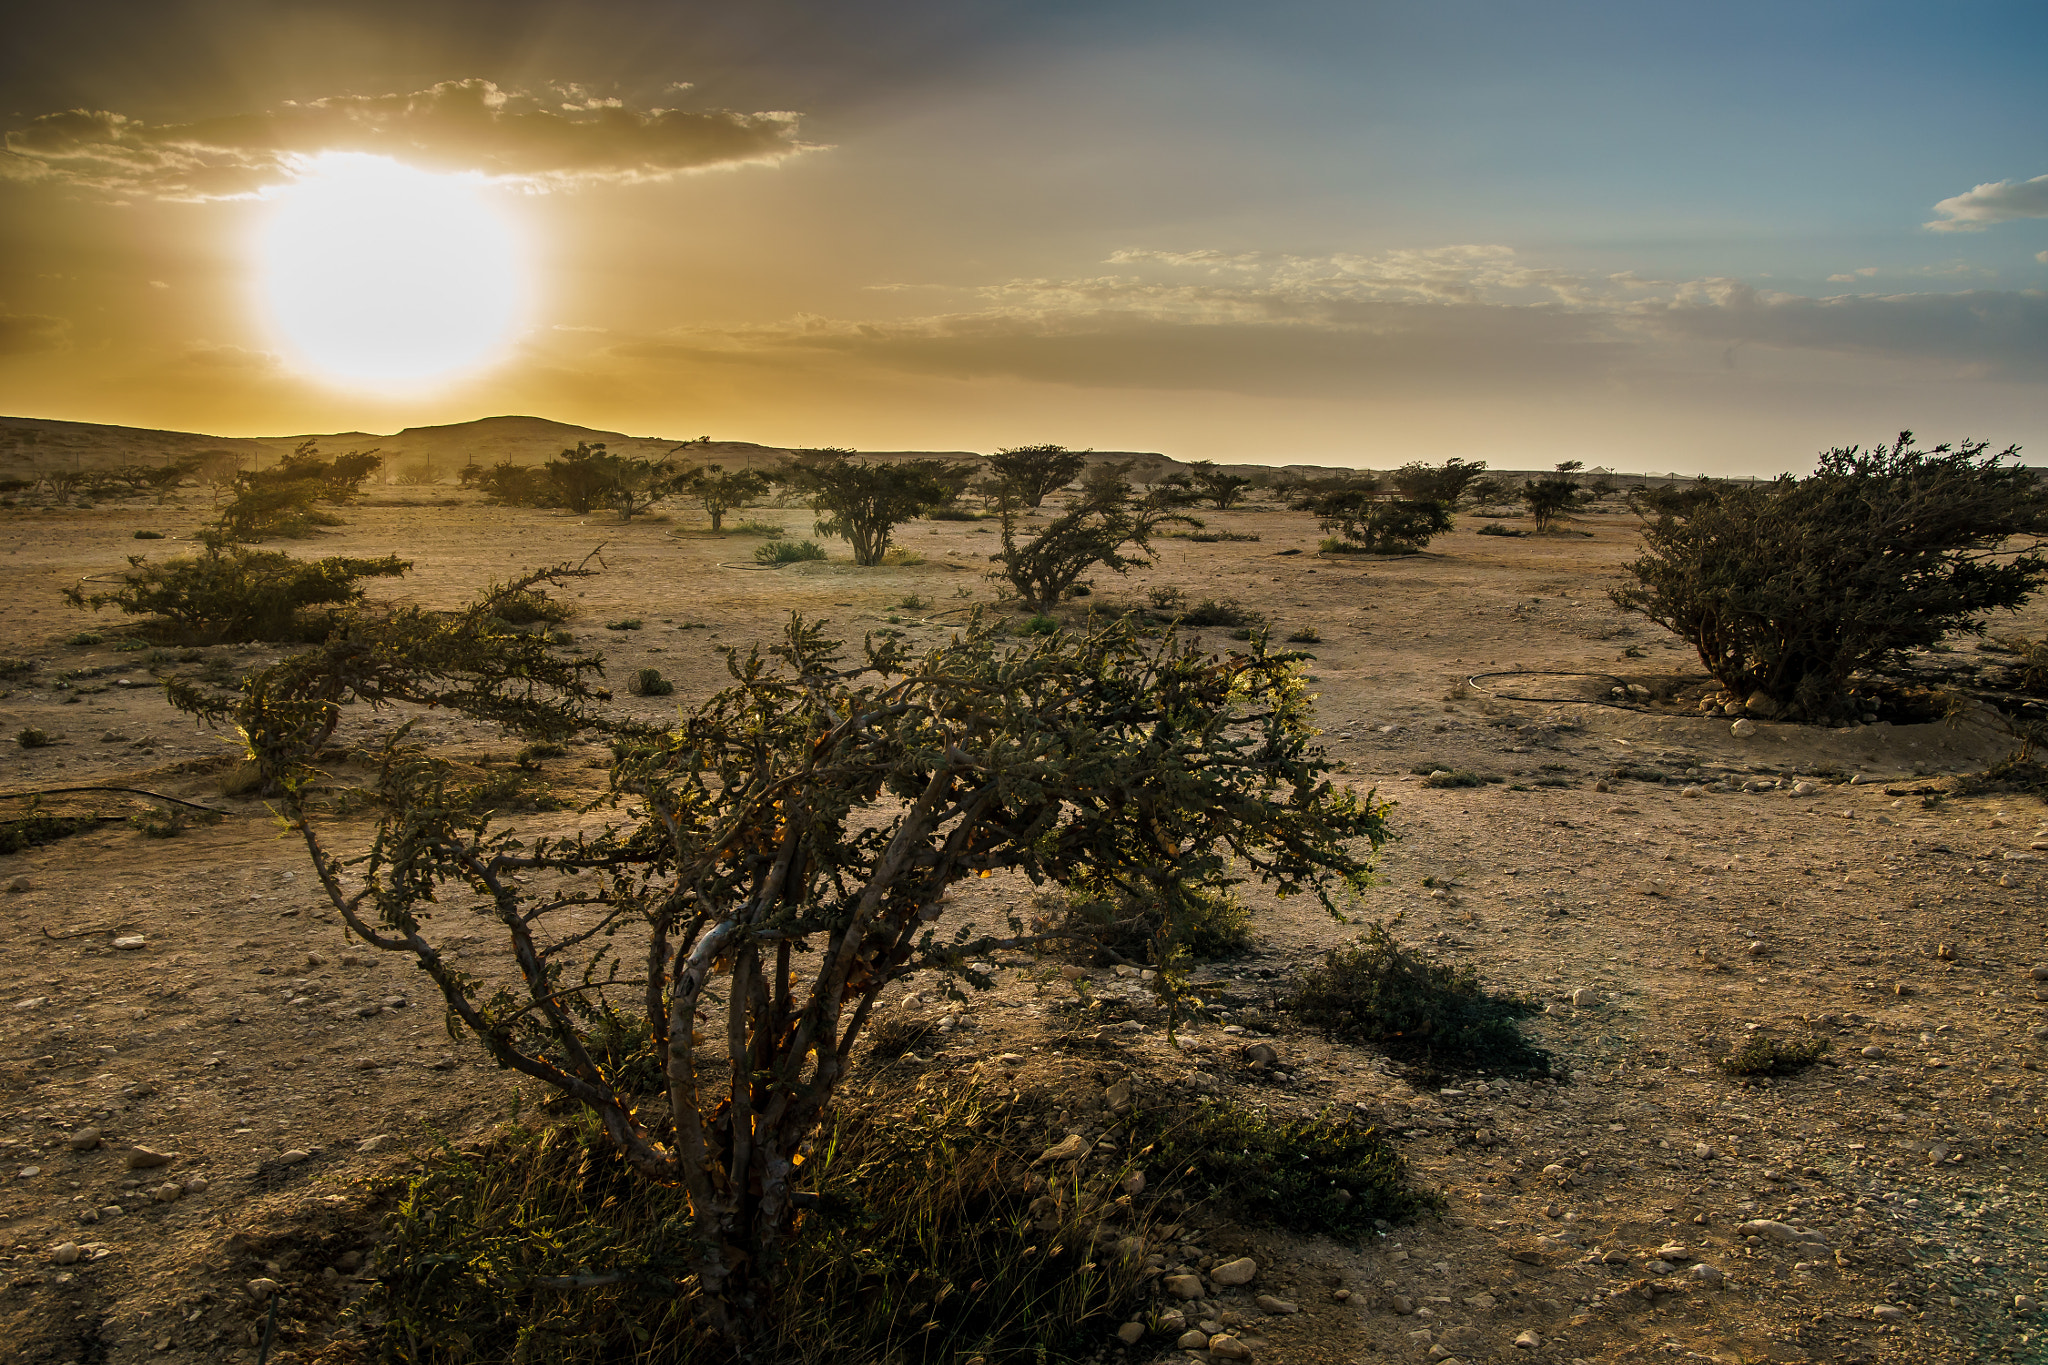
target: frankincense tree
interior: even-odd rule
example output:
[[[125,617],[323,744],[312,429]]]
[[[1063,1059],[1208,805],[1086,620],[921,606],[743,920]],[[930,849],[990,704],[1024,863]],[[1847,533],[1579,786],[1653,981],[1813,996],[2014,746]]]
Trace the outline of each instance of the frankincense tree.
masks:
[[[1034,880],[1132,887],[1175,907],[1250,875],[1333,908],[1362,885],[1385,828],[1382,804],[1328,779],[1332,765],[1314,744],[1300,657],[1262,649],[1210,657],[1126,620],[1012,645],[978,623],[920,655],[873,640],[852,659],[817,625],[793,616],[779,645],[728,656],[731,684],[665,732],[605,720],[587,656],[558,657],[544,635],[504,631],[495,597],[540,591],[575,570],[559,569],[494,590],[462,614],[366,616],[316,649],[249,678],[235,704],[205,712],[242,729],[348,929],[377,948],[410,956],[443,993],[452,1025],[475,1034],[495,1060],[589,1109],[633,1173],[686,1190],[693,1222],[695,1299],[709,1327],[740,1346],[761,1332],[782,1256],[807,1201],[801,1152],[826,1115],[886,983],[933,966],[986,986],[973,961],[1034,942],[1021,923],[942,937],[933,925],[949,885],[1011,868]],[[337,772],[318,759],[342,708],[395,702],[437,705],[533,734],[606,736],[615,752],[604,820],[552,831],[494,821],[451,766],[395,737],[340,804],[379,813],[373,834],[335,810]],[[495,975],[445,951],[450,938],[482,927],[511,947],[511,966]],[[623,1036],[644,1040],[630,1062],[607,1042]]]

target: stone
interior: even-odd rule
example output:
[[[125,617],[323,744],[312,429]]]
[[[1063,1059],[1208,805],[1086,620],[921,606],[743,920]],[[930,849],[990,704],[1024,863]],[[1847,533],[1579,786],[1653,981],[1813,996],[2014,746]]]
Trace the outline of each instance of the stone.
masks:
[[[1258,1270],[1257,1262],[1250,1257],[1242,1257],[1217,1265],[1210,1270],[1209,1277],[1216,1284],[1228,1286],[1241,1286],[1249,1283],[1256,1277]]]
[[[1700,1263],[1693,1266],[1689,1272],[1689,1278],[1709,1288],[1719,1287],[1725,1279],[1724,1273],[1717,1267],[1704,1263]]]
[[[1208,1342],[1208,1349],[1211,1359],[1238,1360],[1250,1360],[1253,1352],[1234,1336],[1229,1334],[1220,1334],[1211,1337]]]
[[[89,1126],[73,1131],[66,1140],[70,1150],[83,1152],[97,1149],[102,1143],[102,1133],[100,1128]]]
[[[1866,1046],[1860,1050],[1860,1055],[1866,1058],[1874,1060],[1882,1059],[1886,1055],[1884,1049],[1880,1046],[1874,1044]]]
[[[1872,1308],[1871,1315],[1876,1321],[1892,1324],[1904,1323],[1910,1319],[1910,1315],[1905,1309],[1891,1305],[1877,1305]]]
[[[1258,1043],[1244,1049],[1241,1055],[1246,1064],[1257,1071],[1276,1065],[1278,1055],[1275,1049],[1264,1043]]]
[[[1705,789],[1696,784],[1689,784],[1680,789],[1679,795],[1684,798],[1695,799],[1704,795]]]
[[[1587,986],[1575,989],[1571,994],[1570,1003],[1577,1008],[1595,1008],[1601,1004],[1601,999],[1597,992]]]
[[[1402,1295],[1392,1295],[1388,1301],[1388,1306],[1395,1314],[1404,1316],[1411,1315],[1415,1312],[1415,1304],[1409,1297]]]
[[[1524,1331],[1516,1337],[1513,1344],[1517,1349],[1534,1350],[1541,1348],[1542,1338],[1534,1331]]]
[[[1141,1322],[1134,1321],[1125,1323],[1118,1328],[1115,1334],[1118,1340],[1127,1346],[1134,1346],[1145,1336],[1145,1325]]]
[[[1660,1247],[1655,1254],[1658,1259],[1675,1263],[1682,1263],[1693,1259],[1693,1252],[1682,1243],[1670,1242]]]
[[[1176,1345],[1179,1349],[1188,1350],[1206,1350],[1209,1340],[1208,1335],[1196,1329],[1188,1329],[1178,1338]]]
[[[1466,1353],[1475,1352],[1483,1348],[1485,1343],[1484,1334],[1475,1326],[1465,1325],[1450,1328],[1441,1334],[1440,1343],[1449,1351],[1456,1353]]]
[[[378,1134],[364,1139],[356,1144],[355,1151],[360,1154],[372,1154],[385,1149],[392,1145],[395,1140],[388,1134]]]
[[[1716,1148],[1711,1144],[1703,1141],[1695,1143],[1694,1152],[1697,1159],[1708,1160],[1713,1158],[1717,1155]]]
[[[1644,1269],[1646,1273],[1659,1276],[1669,1275],[1677,1269],[1675,1265],[1668,1261],[1659,1258],[1650,1260],[1645,1263]]]
[[[2048,982],[2048,963],[2036,963],[2030,970],[2031,979],[2038,982]]]
[[[256,1303],[264,1303],[278,1292],[282,1286],[276,1280],[268,1278],[255,1278],[245,1283],[245,1290]]]
[[[1106,1088],[1104,1092],[1104,1100],[1114,1110],[1120,1110],[1129,1106],[1133,1097],[1132,1083],[1129,1078],[1125,1078]]]
[[[1758,728],[1754,721],[1745,718],[1734,721],[1730,728],[1733,736],[1737,738],[1748,738],[1756,735]]]
[[[131,1170],[149,1169],[169,1165],[176,1159],[175,1154],[165,1153],[140,1145],[132,1148],[127,1154],[125,1160],[126,1167]]]
[[[1198,1275],[1183,1273],[1165,1276],[1161,1281],[1162,1287],[1172,1297],[1185,1301],[1201,1298],[1204,1288]]]
[[[1186,1329],[1185,1314],[1179,1309],[1167,1309],[1157,1314],[1155,1321],[1159,1332],[1165,1335],[1177,1335]]]
[[[1820,789],[1818,785],[1809,781],[1799,781],[1791,788],[1791,794],[1795,796],[1808,796],[1816,794]]]
[[[1142,1193],[1146,1186],[1146,1175],[1142,1169],[1133,1169],[1119,1185],[1124,1194],[1134,1197]]]
[[[1758,689],[1742,700],[1744,709],[1752,714],[1766,718],[1774,717],[1780,710],[1779,704],[1765,692]]]
[[[83,1255],[82,1249],[76,1242],[66,1241],[59,1244],[52,1250],[51,1258],[54,1263],[60,1265],[69,1265],[77,1263]]]
[[[2017,1294],[2014,1300],[2014,1308],[2017,1313],[2030,1313],[2038,1310],[2039,1302],[2034,1297],[2024,1294]]]
[[[1753,1219],[1740,1224],[1736,1230],[1738,1237],[1758,1237],[1781,1244],[1790,1245],[1818,1239],[1810,1235],[1803,1234],[1787,1224],[1780,1221],[1764,1219]]]
[[[1076,1161],[1088,1154],[1093,1144],[1079,1134],[1070,1134],[1059,1143],[1043,1151],[1033,1164]]]
[[[187,1195],[197,1195],[205,1193],[210,1186],[208,1179],[202,1176],[195,1176],[183,1182],[183,1192]]]
[[[276,1159],[278,1164],[290,1166],[302,1163],[311,1158],[311,1153],[302,1149],[289,1149],[280,1153]]]
[[[1256,1297],[1255,1302],[1260,1309],[1271,1315],[1291,1315],[1300,1311],[1296,1303],[1270,1295],[1262,1294]]]
[[[143,950],[147,945],[146,937],[139,935],[129,935],[113,938],[111,945],[115,950],[130,951]]]
[[[18,876],[9,880],[6,884],[6,891],[11,894],[21,894],[32,890],[32,884],[27,876]]]
[[[174,1202],[183,1197],[185,1190],[181,1183],[172,1181],[157,1187],[150,1192],[152,1201],[166,1203]]]

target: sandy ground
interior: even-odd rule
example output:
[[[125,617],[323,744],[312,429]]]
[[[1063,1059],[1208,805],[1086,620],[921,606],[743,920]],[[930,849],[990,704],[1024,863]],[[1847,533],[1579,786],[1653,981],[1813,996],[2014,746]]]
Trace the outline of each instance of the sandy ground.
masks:
[[[946,1084],[1015,1051],[1036,1081],[1070,1085],[1075,1130],[1101,1122],[1099,1085],[1127,1072],[1145,1089],[1218,1090],[1301,1111],[1357,1106],[1395,1131],[1421,1179],[1447,1193],[1449,1217],[1353,1247],[1191,1220],[1162,1252],[1170,1271],[1253,1255],[1258,1281],[1198,1300],[1264,1361],[1469,1360],[1955,1361],[2048,1358],[2029,1301],[2048,1288],[2042,1222],[2044,1009],[2028,971],[2042,957],[2043,807],[2032,795],[1955,791],[1946,775],[1983,769],[2014,746],[1989,718],[1828,731],[1764,722],[1752,738],[1670,706],[1594,706],[1614,685],[1701,681],[1689,651],[1604,599],[1635,538],[1625,514],[1584,518],[1585,537],[1480,537],[1471,518],[1422,557],[1374,562],[1321,557],[1306,515],[1251,508],[1208,518],[1257,542],[1164,541],[1155,568],[1096,580],[1100,598],[1139,600],[1153,587],[1242,600],[1292,631],[1313,627],[1321,722],[1349,780],[1394,799],[1398,834],[1366,910],[1497,984],[1549,1002],[1531,1030],[1559,1058],[1560,1082],[1424,1082],[1368,1053],[1284,1029],[1258,1007],[1275,984],[1354,932],[1310,907],[1256,896],[1258,954],[1202,972],[1219,1017],[1179,1031],[1120,1031],[1117,1058],[1061,1052],[1059,1003],[1017,980],[970,1004],[923,1068]],[[0,754],[5,792],[127,784],[216,806],[229,818],[160,840],[120,822],[0,860],[0,1269],[0,1329],[21,1361],[251,1361],[260,1312],[242,1286],[262,1275],[292,1294],[285,1359],[315,1354],[374,1237],[366,1186],[405,1169],[428,1131],[474,1136],[508,1111],[512,1083],[448,1037],[406,965],[349,946],[261,802],[220,795],[227,745],[168,710],[144,653],[113,649],[121,623],[64,607],[58,590],[140,551],[163,554],[208,514],[199,497],[186,506],[0,512],[0,652],[38,661],[0,702],[0,729],[42,728],[57,742]],[[389,490],[303,553],[406,554],[418,562],[401,592],[450,605],[487,580],[603,546],[608,573],[576,589],[578,639],[606,649],[612,678],[655,665],[679,685],[675,698],[618,701],[652,718],[709,692],[724,675],[714,645],[770,638],[794,608],[859,632],[888,624],[928,638],[932,611],[990,599],[987,527],[919,522],[898,537],[921,565],[740,570],[755,540],[685,532],[678,524],[458,506],[403,506]],[[1741,1085],[1710,1063],[1757,1030],[1833,1041],[1829,1060],[1792,1079]],[[515,746],[482,729],[434,716],[427,733],[461,756],[505,758]],[[956,899],[951,915],[985,919],[1029,890],[997,878]],[[1426,764],[1503,777],[1481,788],[1428,788],[1412,770]],[[128,815],[145,803],[95,795],[47,798],[48,810]],[[596,782],[588,751],[547,766],[564,787]],[[897,1011],[932,1009],[915,980],[891,995]],[[1241,1050],[1263,1035],[1280,1062],[1258,1072]],[[128,1169],[135,1145],[175,1155],[168,1167]],[[1101,971],[1095,992],[1113,1004],[1137,988]],[[1156,1335],[1127,1358],[1186,1358]],[[1251,1293],[1289,1298],[1299,1313],[1263,1314]],[[239,672],[271,651],[217,650]],[[1504,669],[1604,675],[1467,678]],[[760,514],[807,534],[805,512]],[[71,1135],[90,1126],[104,1141],[74,1152]],[[2040,610],[2000,627],[2045,631]]]

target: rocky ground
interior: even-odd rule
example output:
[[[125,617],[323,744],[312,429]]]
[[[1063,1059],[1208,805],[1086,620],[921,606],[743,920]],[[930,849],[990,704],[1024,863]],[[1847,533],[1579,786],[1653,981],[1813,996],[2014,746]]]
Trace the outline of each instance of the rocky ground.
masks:
[[[1354,931],[1311,908],[1255,896],[1257,953],[1198,973],[1213,1014],[1168,1034],[1136,979],[1097,970],[1085,986],[1017,971],[962,1007],[919,978],[892,992],[891,1015],[948,1021],[906,1066],[930,1087],[982,1081],[1055,1094],[1068,1132],[1101,1137],[1122,1078],[1137,1094],[1224,1092],[1284,1111],[1351,1110],[1385,1124],[1449,1213],[1354,1246],[1233,1226],[1199,1207],[1154,1252],[1160,1310],[1121,1358],[1313,1362],[1463,1360],[1957,1361],[2048,1358],[2034,1301],[2044,1291],[2042,1078],[2048,1023],[2036,986],[2047,813],[2035,796],[1969,780],[2015,747],[1988,712],[1929,722],[1904,714],[1845,731],[1700,716],[1697,661],[1660,631],[1615,612],[1603,592],[1634,547],[1631,518],[1589,515],[1569,537],[1479,537],[1471,519],[1422,557],[1365,563],[1319,556],[1305,515],[1252,508],[1209,520],[1257,541],[1164,541],[1158,566],[1096,584],[1103,597],[1233,597],[1293,632],[1313,629],[1322,724],[1349,780],[1392,799],[1399,837],[1363,910],[1495,984],[1548,1002],[1531,1030],[1559,1063],[1550,1080],[1429,1077],[1289,1027],[1268,1007],[1273,989]],[[221,794],[229,748],[168,710],[152,671],[236,673],[272,656],[257,648],[153,656],[59,602],[58,589],[179,542],[135,542],[138,528],[186,536],[208,510],[194,504],[0,513],[0,652],[35,661],[0,703],[5,733],[42,729],[54,742],[5,752],[6,792],[128,785],[228,812],[163,839],[112,818],[61,842],[0,857],[0,1221],[0,1322],[21,1361],[253,1361],[269,1282],[282,1292],[285,1358],[310,1359],[374,1262],[375,1191],[437,1134],[474,1137],[508,1112],[513,1086],[448,1035],[404,965],[348,944],[261,802]],[[678,695],[617,703],[654,717],[715,687],[724,669],[712,646],[770,637],[792,608],[918,638],[946,628],[941,609],[990,600],[985,526],[920,522],[900,538],[924,562],[870,571],[835,563],[770,572],[742,569],[753,540],[476,506],[405,506],[384,492],[316,550],[415,557],[402,591],[440,605],[521,567],[604,549],[608,572],[583,587],[574,632],[625,669],[658,666]],[[1754,1034],[1832,1043],[1822,1063],[1790,1078],[1742,1083],[1712,1064]],[[455,720],[428,717],[427,735],[455,755],[503,764],[515,745]],[[955,898],[948,915],[986,921],[1029,889],[994,878]],[[46,813],[127,816],[151,803],[103,792],[44,797]],[[568,795],[598,782],[594,751],[572,751],[543,770]],[[1476,788],[1435,785],[1416,768],[1502,778]],[[499,948],[480,934],[463,950],[489,963]],[[2048,634],[2040,611],[2000,627]],[[805,514],[767,513],[802,534]]]

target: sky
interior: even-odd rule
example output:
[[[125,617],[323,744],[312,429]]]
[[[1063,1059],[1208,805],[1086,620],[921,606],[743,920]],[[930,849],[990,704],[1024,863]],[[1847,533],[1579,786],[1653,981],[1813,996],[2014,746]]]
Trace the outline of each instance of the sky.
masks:
[[[374,430],[518,412],[638,434],[887,449],[982,450],[1040,442],[1250,463],[1379,466],[1456,457],[1525,469],[1569,458],[1626,471],[1737,474],[1809,470],[1816,451],[1916,431],[1925,442],[1983,439],[2048,464],[2048,14],[2035,3],[1311,3],[1178,0],[658,3],[161,1],[38,8],[0,50],[0,413],[241,435]]]

